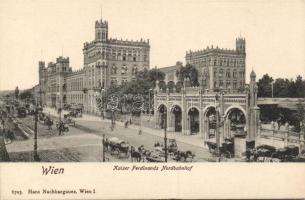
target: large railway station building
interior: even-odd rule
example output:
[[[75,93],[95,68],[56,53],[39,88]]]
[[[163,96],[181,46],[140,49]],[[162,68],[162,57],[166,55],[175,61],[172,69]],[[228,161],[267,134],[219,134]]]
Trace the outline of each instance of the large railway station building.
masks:
[[[84,63],[82,69],[73,72],[69,62],[69,57],[58,57],[55,63],[50,61],[46,67],[44,60],[39,62],[39,83],[40,89],[39,94],[42,104],[52,107],[58,107],[67,104],[82,104],[85,112],[95,113],[99,112],[96,105],[95,98],[96,92],[107,88],[112,84],[123,85],[135,78],[137,72],[145,69],[149,69],[150,59],[150,49],[149,40],[141,39],[137,41],[117,39],[109,37],[108,28],[108,22],[101,19],[95,22],[94,40],[90,42],[85,42],[83,48]]]

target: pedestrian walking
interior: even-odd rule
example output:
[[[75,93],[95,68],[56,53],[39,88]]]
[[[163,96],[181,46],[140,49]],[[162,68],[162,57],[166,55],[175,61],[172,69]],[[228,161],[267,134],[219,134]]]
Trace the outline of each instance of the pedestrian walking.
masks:
[[[126,123],[124,124],[125,128],[128,128],[128,125],[129,121],[128,120],[124,122]]]
[[[49,120],[47,122],[48,126],[48,130],[52,130],[52,126],[53,122],[50,118],[46,119]]]
[[[248,163],[250,161],[251,153],[250,149],[248,147],[246,150],[246,156]]]

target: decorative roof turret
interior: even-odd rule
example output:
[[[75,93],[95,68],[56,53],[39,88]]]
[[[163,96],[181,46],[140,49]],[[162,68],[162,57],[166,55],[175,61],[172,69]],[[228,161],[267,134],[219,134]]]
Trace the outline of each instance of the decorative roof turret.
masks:
[[[250,74],[250,77],[251,81],[255,81],[256,77],[256,75],[254,71],[252,70]]]

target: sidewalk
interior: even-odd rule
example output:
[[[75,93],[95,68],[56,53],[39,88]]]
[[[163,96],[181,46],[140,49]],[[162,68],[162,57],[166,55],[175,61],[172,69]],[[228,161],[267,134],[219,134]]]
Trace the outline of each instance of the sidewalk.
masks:
[[[176,141],[206,149],[207,147],[204,146],[204,144],[203,140],[200,136],[199,134],[195,135],[182,135],[181,132],[167,132],[167,138],[170,139],[176,139]],[[107,122],[111,123],[109,119],[104,119],[103,121],[102,117],[83,113],[82,117],[80,118],[74,118],[77,124],[77,121],[94,121]],[[147,127],[145,127],[145,122],[143,122],[142,125],[142,134],[148,134],[157,136],[163,138],[164,136],[164,130],[162,129],[155,129]],[[53,116],[58,116],[56,110],[46,107],[45,106],[44,111],[44,112]],[[133,125],[129,125],[128,128],[131,129],[135,130],[139,130],[139,126]],[[120,126],[124,127],[124,123],[116,121],[115,123]],[[62,114],[64,114],[68,113],[67,111],[63,111]]]

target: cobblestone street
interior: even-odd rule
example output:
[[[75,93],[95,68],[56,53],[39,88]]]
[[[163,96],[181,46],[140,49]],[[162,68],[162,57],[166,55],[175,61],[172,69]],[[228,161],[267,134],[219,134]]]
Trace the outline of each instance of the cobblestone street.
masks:
[[[110,120],[102,120],[98,117],[94,116],[85,115],[81,118],[76,118],[76,126],[72,125],[69,127],[70,131],[65,133],[65,135],[59,136],[55,126],[50,130],[44,125],[38,122],[38,153],[42,162],[73,162],[77,161],[98,162],[102,161],[102,136],[104,133],[106,137],[116,137],[123,140],[136,147],[142,145],[149,150],[153,150],[155,141],[163,142],[162,130],[156,130],[155,134],[151,133],[151,129],[143,127],[143,132],[140,136],[138,133],[138,126],[131,126],[128,128],[124,128],[121,123],[117,122],[113,131],[110,130]],[[6,146],[8,152],[12,161],[32,161],[33,147],[34,141],[31,134],[28,140],[15,140]],[[203,147],[195,146],[199,144],[189,144],[191,140],[189,141],[184,141],[176,137],[169,133],[169,137],[177,139],[178,149],[184,151],[189,150],[195,153],[194,161],[197,162],[207,161],[211,156],[207,149]],[[25,125],[32,129],[34,124],[34,116],[28,116],[25,118],[20,119]],[[106,158],[110,161],[118,161],[122,162],[131,160],[128,159],[119,159],[115,156],[112,156],[106,151]],[[54,110],[45,110],[51,115],[54,121],[58,119]]]

